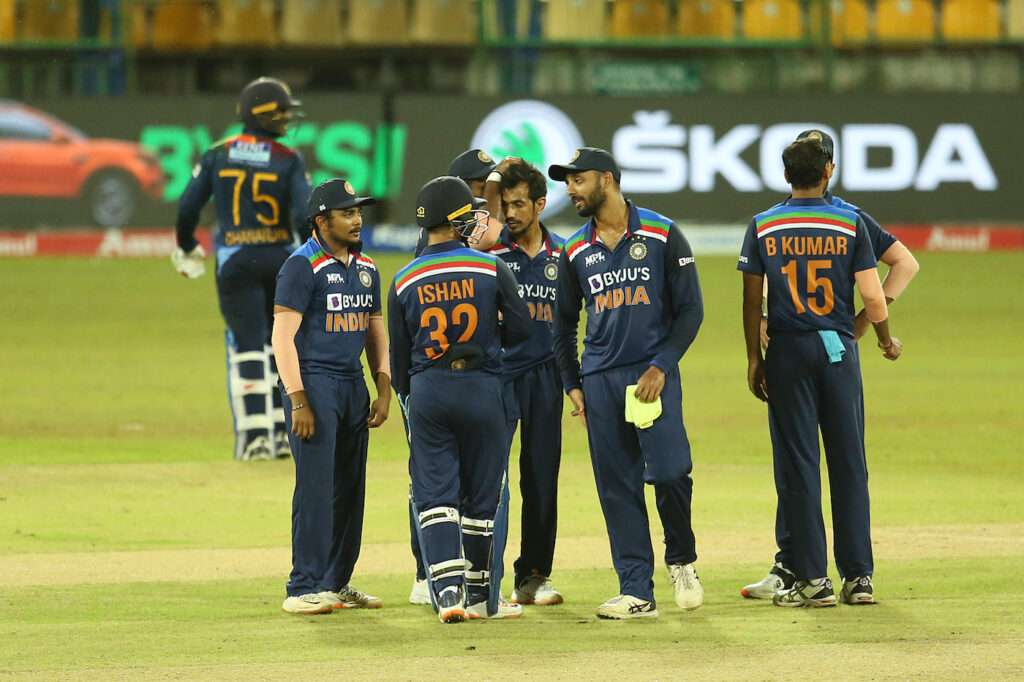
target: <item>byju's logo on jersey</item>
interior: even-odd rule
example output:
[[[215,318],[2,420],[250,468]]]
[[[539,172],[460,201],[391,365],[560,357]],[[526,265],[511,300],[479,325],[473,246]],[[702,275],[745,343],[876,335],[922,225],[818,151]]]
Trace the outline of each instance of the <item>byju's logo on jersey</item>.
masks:
[[[519,157],[534,165],[544,174],[551,163],[564,163],[574,151],[584,145],[581,135],[573,121],[559,109],[545,102],[534,100],[517,100],[498,107],[485,117],[476,130],[472,138],[471,147],[484,150],[494,157],[499,159],[509,156]],[[569,203],[562,184],[548,179],[548,202],[545,210],[547,216],[554,216]]]

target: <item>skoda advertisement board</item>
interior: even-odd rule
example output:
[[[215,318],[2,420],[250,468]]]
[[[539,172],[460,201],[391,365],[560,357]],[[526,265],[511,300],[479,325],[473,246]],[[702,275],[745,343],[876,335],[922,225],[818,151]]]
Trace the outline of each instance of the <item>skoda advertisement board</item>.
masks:
[[[685,222],[740,223],[787,195],[781,160],[782,150],[803,130],[818,127],[835,139],[837,171],[831,187],[849,201],[862,205],[882,222],[1020,221],[1011,192],[1012,169],[1024,146],[1018,137],[1005,135],[1004,112],[1022,104],[1019,97],[860,97],[844,95],[831,97],[796,97],[554,98],[547,100],[464,99],[453,107],[449,100],[427,97],[398,97],[397,116],[408,128],[408,155],[405,168],[406,186],[411,187],[445,171],[449,159],[468,148],[479,147],[496,157],[521,156],[546,171],[549,164],[567,162],[578,145],[600,146],[612,152],[621,166],[623,192],[640,203]],[[564,184],[549,182],[548,222],[567,223],[580,222],[564,199]],[[412,196],[401,196],[393,220],[411,208]]]

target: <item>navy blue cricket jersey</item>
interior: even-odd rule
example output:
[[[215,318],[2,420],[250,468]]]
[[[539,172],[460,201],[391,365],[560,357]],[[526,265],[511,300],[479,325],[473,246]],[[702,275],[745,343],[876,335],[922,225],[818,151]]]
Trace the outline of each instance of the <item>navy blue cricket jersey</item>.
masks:
[[[864,222],[871,242],[876,261],[894,244],[898,241],[895,236],[888,232],[871,216],[858,206],[848,202],[841,198],[834,195],[831,191],[827,191],[824,198],[830,205],[857,213]],[[792,198],[791,196],[779,204],[779,206],[786,205]]]
[[[627,231],[612,251],[597,238],[594,220],[590,221],[565,242],[559,262],[554,331],[554,350],[566,391],[580,387],[580,376],[647,361],[666,372],[675,367],[695,337],[703,319],[702,295],[692,251],[682,231],[669,218],[627,202],[629,213]],[[577,329],[581,304],[586,309],[587,317],[582,364],[577,358]]]
[[[853,337],[855,309],[854,292],[854,273],[878,267],[865,223],[855,212],[833,206],[823,198],[791,199],[753,217],[745,236],[738,265],[742,272],[766,276],[768,280],[768,336],[781,332],[831,330]]]
[[[381,296],[379,274],[372,259],[350,249],[348,263],[342,264],[314,235],[287,259],[279,272],[276,285],[275,304],[303,313],[303,318],[295,339],[301,371],[351,378],[361,378],[363,374],[360,357],[364,348],[371,314],[381,312]]]
[[[197,244],[194,233],[202,208],[213,194],[218,224],[215,241],[220,263],[240,248],[246,246],[294,243],[293,226],[297,235],[304,228],[306,207],[310,186],[301,156],[298,151],[284,145],[254,129],[246,128],[242,133],[220,141],[204,153],[179,201],[179,212],[176,225],[178,245],[186,251],[192,250]]]
[[[476,251],[455,240],[425,247],[423,254],[398,272],[389,291],[388,321],[394,386],[398,394],[407,395],[409,391],[409,377],[443,360],[454,369],[475,370],[496,375],[502,373],[502,347],[522,342],[530,335],[531,327],[527,307],[518,294],[516,281],[507,265],[498,257]],[[499,311],[503,320],[499,326]]]
[[[525,301],[533,322],[530,338],[521,344],[505,350],[503,374],[514,375],[550,360],[553,356],[553,340],[552,331],[559,257],[564,241],[540,224],[543,246],[533,259],[511,239],[507,225],[503,227],[497,242],[488,252],[501,258],[509,267],[516,279],[520,296]]]

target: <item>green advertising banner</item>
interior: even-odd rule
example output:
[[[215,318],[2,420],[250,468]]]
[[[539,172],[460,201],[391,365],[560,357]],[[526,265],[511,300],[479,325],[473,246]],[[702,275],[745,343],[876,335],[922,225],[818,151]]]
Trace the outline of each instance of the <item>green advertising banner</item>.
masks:
[[[523,99],[398,95],[388,107],[380,95],[301,95],[305,116],[294,123],[285,143],[300,149],[314,183],[329,177],[346,177],[358,192],[384,200],[368,213],[369,221],[412,224],[416,193],[425,181],[445,173],[453,157],[476,146],[496,157],[521,156],[546,171],[548,164],[567,161],[580,145],[600,146],[612,152],[622,169],[622,189],[629,198],[684,223],[739,224],[787,195],[780,151],[803,130],[820,127],[835,138],[837,171],[832,187],[837,194],[867,210],[883,223],[1020,222],[1016,167],[1024,149],[1020,136],[1006,134],[1006,111],[1020,110],[1024,98],[1009,96],[864,96],[846,95],[605,97]],[[176,201],[205,148],[238,129],[234,97],[160,98],[53,100],[27,106],[8,101],[0,103],[0,201],[27,199],[29,219],[45,224],[125,226],[173,224]],[[546,222],[567,227],[580,222],[564,197],[564,185],[550,181]],[[119,187],[136,192],[130,203],[109,201]],[[16,212],[4,211],[0,226],[9,227]],[[141,149],[154,153],[158,168],[145,166],[154,162]],[[393,111],[393,121],[384,121],[384,111]]]

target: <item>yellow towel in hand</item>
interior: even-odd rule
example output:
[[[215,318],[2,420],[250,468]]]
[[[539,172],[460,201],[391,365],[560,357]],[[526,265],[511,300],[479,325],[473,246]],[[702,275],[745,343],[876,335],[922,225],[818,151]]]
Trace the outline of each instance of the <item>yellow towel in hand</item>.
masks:
[[[626,386],[625,393],[625,421],[634,423],[637,428],[644,429],[650,427],[653,423],[662,413],[662,405],[660,396],[652,402],[646,403],[639,400],[635,395],[637,384]]]

